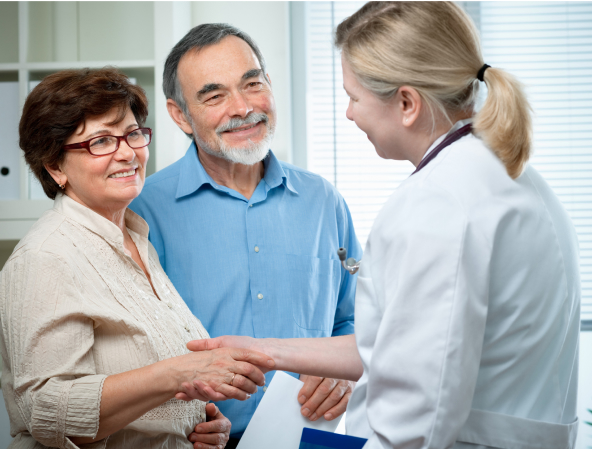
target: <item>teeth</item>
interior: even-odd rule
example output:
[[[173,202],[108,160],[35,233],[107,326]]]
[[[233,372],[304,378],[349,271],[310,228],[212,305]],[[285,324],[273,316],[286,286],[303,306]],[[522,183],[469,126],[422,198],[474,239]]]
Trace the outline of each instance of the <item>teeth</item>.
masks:
[[[247,130],[252,128],[258,124],[259,123],[256,123],[251,126],[247,128],[244,128],[231,130],[228,132],[237,132]]]
[[[116,173],[109,176],[109,178],[117,178],[131,176],[134,174],[136,169],[132,169],[131,171],[125,172]]]

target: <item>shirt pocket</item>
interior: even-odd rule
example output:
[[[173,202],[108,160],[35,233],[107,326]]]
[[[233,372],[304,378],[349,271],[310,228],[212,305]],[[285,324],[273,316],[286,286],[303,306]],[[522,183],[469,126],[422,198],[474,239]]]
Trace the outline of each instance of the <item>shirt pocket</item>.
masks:
[[[308,330],[325,331],[327,336],[330,336],[334,325],[339,289],[341,272],[339,261],[331,259],[324,259],[308,256],[287,255],[289,265],[291,271],[290,282],[290,294],[293,319],[298,327]]]

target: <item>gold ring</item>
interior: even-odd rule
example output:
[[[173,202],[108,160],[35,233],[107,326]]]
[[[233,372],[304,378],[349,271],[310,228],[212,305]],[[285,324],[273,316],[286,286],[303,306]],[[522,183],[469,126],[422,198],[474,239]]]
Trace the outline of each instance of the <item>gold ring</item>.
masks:
[[[232,386],[233,386],[233,382],[236,375],[236,373],[233,373],[233,375],[230,383],[228,383]]]

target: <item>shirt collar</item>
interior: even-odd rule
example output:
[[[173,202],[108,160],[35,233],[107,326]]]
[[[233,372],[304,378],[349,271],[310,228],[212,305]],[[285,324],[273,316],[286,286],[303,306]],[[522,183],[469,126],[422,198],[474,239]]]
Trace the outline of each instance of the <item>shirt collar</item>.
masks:
[[[422,160],[435,148],[450,134],[454,132],[467,124],[472,123],[473,119],[469,117],[468,119],[460,120],[455,123],[449,131],[441,136],[431,145],[422,158]]]
[[[180,172],[178,185],[176,193],[176,199],[189,195],[197,191],[205,184],[208,184],[219,191],[223,186],[218,185],[205,170],[198,157],[197,149],[194,140],[189,147],[184,157]],[[288,177],[280,163],[271,150],[264,160],[264,180],[270,190],[271,189],[283,184],[291,191],[296,194],[298,193],[289,181]]]
[[[123,234],[120,228],[114,224],[114,223],[85,206],[72,199],[65,194],[60,192],[56,196],[53,208],[54,211],[83,226],[91,231],[107,240],[119,245],[123,246]],[[126,209],[124,217],[126,227],[143,237],[147,238],[149,230],[148,224],[139,216],[129,209]]]

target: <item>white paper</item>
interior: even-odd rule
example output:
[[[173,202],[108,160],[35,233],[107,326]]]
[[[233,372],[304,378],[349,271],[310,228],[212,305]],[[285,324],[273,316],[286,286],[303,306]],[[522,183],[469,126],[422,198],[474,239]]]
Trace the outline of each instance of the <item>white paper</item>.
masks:
[[[236,449],[298,449],[303,429],[305,427],[331,432],[335,432],[340,420],[326,421],[323,417],[313,422],[304,417],[300,412],[301,406],[297,399],[299,392],[303,385],[301,381],[279,370],[274,376],[239,443]]]

